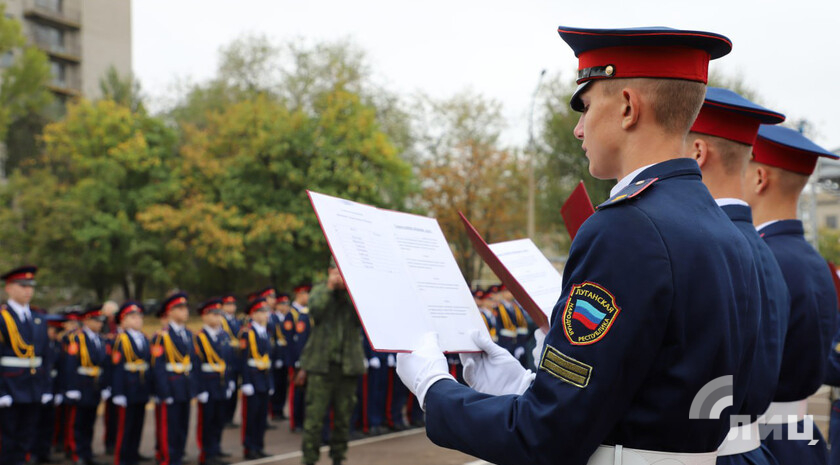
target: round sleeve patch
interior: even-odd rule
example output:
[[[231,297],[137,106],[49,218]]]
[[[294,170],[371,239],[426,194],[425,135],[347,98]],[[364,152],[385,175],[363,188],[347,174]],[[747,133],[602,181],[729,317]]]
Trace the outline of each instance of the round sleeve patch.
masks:
[[[78,354],[79,348],[78,344],[76,342],[72,342],[70,343],[69,343],[66,350],[69,355],[74,356]]]
[[[284,328],[286,331],[290,331],[293,329],[293,325],[292,321],[285,321],[284,324]]]
[[[302,333],[306,330],[306,326],[304,322],[302,321],[298,321],[296,325],[296,332],[298,333]]]
[[[615,297],[604,287],[591,281],[572,285],[564,310],[562,319],[565,334],[571,345],[588,345],[599,341],[608,333],[621,310],[616,303]]]
[[[118,351],[113,351],[112,356],[112,360],[113,364],[119,364],[121,360],[121,353]]]
[[[152,356],[157,357],[163,356],[164,350],[163,346],[159,344],[156,344],[152,346],[152,351],[151,349]]]

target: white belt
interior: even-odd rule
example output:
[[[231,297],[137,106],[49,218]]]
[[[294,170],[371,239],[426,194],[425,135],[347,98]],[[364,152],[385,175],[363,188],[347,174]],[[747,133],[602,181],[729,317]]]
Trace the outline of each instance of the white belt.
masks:
[[[94,377],[100,375],[101,371],[100,367],[94,366],[95,367],[90,367],[79,366],[77,369],[77,373],[81,375]]]
[[[143,372],[147,371],[148,367],[148,363],[144,361],[140,362],[133,362],[135,363],[128,362],[124,364],[124,370],[131,372]]]
[[[517,328],[517,334],[524,335],[528,335],[529,333],[528,328],[527,328],[519,327],[521,328]]]
[[[192,368],[192,363],[187,364],[179,363],[167,363],[165,366],[166,371],[171,372],[184,373],[188,373]]]
[[[502,336],[509,337],[516,337],[516,332],[512,330],[505,329],[501,329],[498,333]]]
[[[718,450],[718,457],[742,454],[759,448],[761,444],[758,421],[749,424],[736,427],[731,427],[729,432]]]
[[[268,363],[263,363],[253,359],[249,359],[247,363],[248,366],[253,367],[264,370],[270,368],[270,362]]]
[[[285,341],[277,340],[276,343],[276,345],[281,347],[285,347],[287,346],[287,342]]]
[[[759,422],[767,424],[782,424],[795,423],[804,418],[807,413],[807,399],[789,402],[775,402],[771,403],[768,409],[763,416],[759,418]]]
[[[652,464],[671,465],[715,465],[718,452],[698,453],[686,453],[651,451],[627,448],[619,445],[613,446],[601,445],[589,459],[586,465],[648,465]]]
[[[215,366],[208,363],[202,363],[201,368],[202,372],[209,373],[217,373],[221,374],[224,370],[224,368],[221,373],[216,369],[213,367]]]
[[[41,366],[42,362],[42,357],[23,358],[8,356],[0,357],[0,366],[18,368],[36,368]]]

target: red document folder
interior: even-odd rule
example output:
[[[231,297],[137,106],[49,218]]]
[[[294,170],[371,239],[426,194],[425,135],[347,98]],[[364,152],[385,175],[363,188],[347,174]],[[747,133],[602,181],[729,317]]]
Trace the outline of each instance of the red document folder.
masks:
[[[460,211],[459,215],[464,225],[468,235],[474,247],[479,255],[513,295],[516,300],[527,312],[536,325],[548,332],[549,324],[547,316],[543,312],[514,276],[507,269],[493,252],[475,228]]]
[[[593,205],[582,181],[580,181],[578,185],[573,191],[560,210],[568,232],[573,241],[579,229],[588,217],[592,215],[595,211]]]
[[[831,261],[827,261],[829,268],[831,272],[836,291],[838,295],[838,308],[840,308],[840,276],[838,276],[838,271],[835,265]]]

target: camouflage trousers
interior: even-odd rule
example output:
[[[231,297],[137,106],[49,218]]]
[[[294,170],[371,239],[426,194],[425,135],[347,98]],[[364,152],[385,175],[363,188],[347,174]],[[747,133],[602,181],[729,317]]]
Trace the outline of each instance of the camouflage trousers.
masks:
[[[342,374],[340,365],[331,364],[327,374],[308,373],[306,383],[306,403],[302,442],[303,464],[313,464],[317,462],[320,456],[321,437],[325,420],[330,407],[333,409],[333,429],[330,435],[330,455],[333,460],[345,460],[348,447],[350,424],[350,418],[356,402],[356,389],[358,381],[358,376],[347,376]]]

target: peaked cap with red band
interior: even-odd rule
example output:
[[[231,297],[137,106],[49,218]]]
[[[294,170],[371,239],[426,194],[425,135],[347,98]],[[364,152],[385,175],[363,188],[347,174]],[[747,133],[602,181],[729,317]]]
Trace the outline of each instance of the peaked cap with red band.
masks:
[[[222,297],[222,302],[223,304],[236,303],[236,297],[232,294],[227,294]]]
[[[97,319],[103,321],[107,318],[104,314],[102,310],[103,306],[102,304],[90,304],[81,315],[81,319]]]
[[[36,282],[34,278],[38,268],[32,265],[26,265],[14,269],[0,276],[7,284],[13,282],[25,286],[35,286]]]
[[[708,61],[727,55],[732,49],[732,42],[724,36],[709,32],[680,30],[662,27],[615,29],[591,29],[560,26],[558,32],[563,40],[570,46],[579,60],[578,80],[579,86],[573,95],[570,104],[574,111],[584,111],[580,96],[590,81],[601,79],[626,78],[655,78],[678,79],[706,83],[708,78]]]
[[[277,295],[277,299],[278,303],[288,303],[291,301],[290,296],[288,293],[280,293]]]
[[[759,129],[757,138],[753,147],[753,161],[800,174],[809,175],[813,173],[819,157],[824,157],[837,160],[840,156],[828,151],[817,145],[795,130],[780,126],[762,125]]]
[[[167,315],[170,310],[178,306],[187,306],[187,294],[183,292],[179,292],[174,294],[170,296],[162,303],[160,311],[158,313],[158,317],[162,316]]]
[[[276,288],[272,286],[269,286],[264,288],[257,293],[256,294],[257,297],[267,298],[268,297],[276,297],[277,293]]]
[[[307,293],[311,290],[312,286],[313,285],[306,283],[308,284],[300,284],[293,289],[294,293],[296,294],[303,293]]]
[[[780,113],[767,109],[744,98],[731,90],[708,86],[703,106],[691,129],[692,132],[714,136],[749,145],[753,145],[757,136],[760,124],[779,124],[785,120],[785,116]]]
[[[250,315],[257,311],[270,311],[269,306],[264,298],[258,298],[249,303],[247,310],[247,314]]]
[[[138,313],[142,315],[145,311],[143,305],[135,301],[127,301],[121,305],[116,315],[116,322],[121,323],[124,317],[130,314],[134,313]]]
[[[213,298],[204,302],[199,306],[198,311],[199,315],[204,315],[210,313],[222,314],[222,309],[223,299],[219,298]]]

